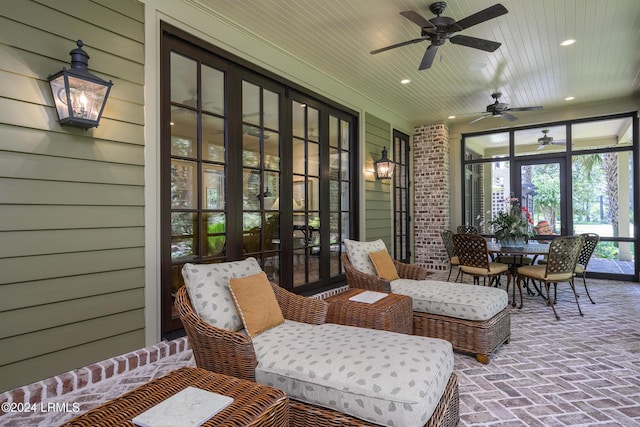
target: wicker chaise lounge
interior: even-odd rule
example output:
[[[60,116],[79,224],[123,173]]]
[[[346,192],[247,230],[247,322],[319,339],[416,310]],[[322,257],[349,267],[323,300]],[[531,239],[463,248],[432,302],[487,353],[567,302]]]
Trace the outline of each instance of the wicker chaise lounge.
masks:
[[[425,280],[427,276],[427,270],[419,265],[403,263],[393,260],[402,283],[392,288],[392,283],[376,275],[364,273],[353,266],[347,254],[343,254],[341,259],[344,267],[348,283],[351,288],[358,288],[376,291],[400,293],[414,298],[413,325],[413,334],[417,335],[444,339],[452,343],[455,350],[474,354],[477,360],[482,363],[488,363],[490,354],[503,343],[508,343],[510,338],[510,313],[508,308],[500,309],[498,313],[486,320],[472,320],[435,313],[422,309],[416,311],[416,294],[406,279],[421,281],[425,284],[434,284],[434,282]],[[446,282],[441,282],[441,287],[462,286],[473,286]],[[496,288],[476,287],[478,292],[484,289],[488,292],[495,292]],[[415,290],[419,290],[421,282],[415,282]],[[447,305],[446,301],[440,301],[434,305]]]
[[[255,339],[241,332],[236,332],[216,327],[205,321],[195,312],[186,287],[182,287],[177,293],[176,306],[193,350],[197,366],[211,371],[226,374],[256,382],[256,369],[260,367],[258,361],[260,348],[256,349]],[[290,396],[290,426],[371,426],[376,425],[353,416],[297,400]],[[316,325],[324,325],[328,306],[324,301],[303,297],[287,291],[274,284],[271,284],[284,318],[288,320]],[[456,426],[459,418],[459,403],[457,379],[455,373],[451,373],[443,393],[426,425],[431,426]],[[382,331],[372,331],[399,338],[405,335]],[[346,327],[368,332],[360,328]],[[326,325],[342,327],[338,325]]]

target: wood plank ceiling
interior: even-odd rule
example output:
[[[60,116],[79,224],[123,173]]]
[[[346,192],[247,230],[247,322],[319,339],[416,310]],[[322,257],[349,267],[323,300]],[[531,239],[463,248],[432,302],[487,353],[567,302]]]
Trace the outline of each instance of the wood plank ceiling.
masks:
[[[449,115],[457,115],[457,119],[468,122],[481,115],[492,101],[491,92],[503,92],[501,100],[513,108],[540,105],[546,109],[567,108],[566,97],[574,96],[573,104],[588,104],[639,96],[640,80],[640,2],[636,0],[500,0],[510,13],[464,30],[460,34],[502,42],[502,46],[492,54],[447,42],[440,48],[432,68],[418,72],[418,65],[430,42],[426,41],[372,55],[368,52],[385,46],[420,37],[420,28],[398,13],[407,10],[416,11],[430,20],[433,16],[428,7],[431,1],[411,0],[190,0],[215,15],[270,43],[291,56],[321,71],[407,118],[415,125],[445,121]],[[495,0],[450,0],[443,15],[458,20],[495,4]],[[566,39],[577,39],[576,43],[566,47],[559,44]],[[399,84],[405,78],[412,80],[408,85]],[[520,112],[513,115],[522,116],[530,113]]]

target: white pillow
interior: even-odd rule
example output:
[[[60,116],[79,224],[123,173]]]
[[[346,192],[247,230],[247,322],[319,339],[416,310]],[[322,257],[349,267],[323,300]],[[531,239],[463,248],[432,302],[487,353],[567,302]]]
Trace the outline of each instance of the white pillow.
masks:
[[[216,327],[232,331],[239,331],[243,326],[242,320],[235,307],[229,288],[229,279],[245,277],[260,273],[262,270],[256,259],[251,257],[241,261],[204,264],[194,264],[188,263],[183,266],[182,273],[192,304],[196,312],[203,320]]]
[[[345,238],[344,242],[349,260],[355,269],[363,273],[364,273],[376,276],[377,274],[372,262],[370,261],[369,253],[387,249],[384,243],[381,239],[369,242],[364,242],[346,239]]]

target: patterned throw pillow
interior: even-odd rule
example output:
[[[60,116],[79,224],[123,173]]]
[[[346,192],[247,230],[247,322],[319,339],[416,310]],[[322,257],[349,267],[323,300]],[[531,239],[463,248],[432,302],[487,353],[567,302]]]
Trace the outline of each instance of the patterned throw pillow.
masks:
[[[391,257],[386,249],[385,250],[374,252],[369,253],[369,256],[378,276],[390,282],[391,281],[399,279],[399,276],[395,265]]]
[[[194,264],[188,263],[183,266],[182,273],[192,304],[197,314],[205,321],[213,326],[232,331],[240,330],[243,325],[242,321],[235,307],[229,288],[229,279],[250,276],[263,271],[255,258],[247,258],[246,260],[221,263],[201,264]]]
[[[230,279],[229,287],[237,309],[241,316],[245,328],[249,336],[253,337],[267,330],[284,323],[284,319],[281,310],[269,281],[265,273],[261,272],[257,274],[242,278],[234,278]]]
[[[384,243],[381,239],[369,242],[364,242],[346,239],[344,242],[349,260],[355,269],[365,274],[376,275],[375,269],[369,257],[369,253],[387,249]]]

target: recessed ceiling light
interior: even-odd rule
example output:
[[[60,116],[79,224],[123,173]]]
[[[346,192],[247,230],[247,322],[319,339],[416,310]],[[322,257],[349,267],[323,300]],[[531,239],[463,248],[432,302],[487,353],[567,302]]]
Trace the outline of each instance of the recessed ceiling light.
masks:
[[[454,119],[457,117],[455,115],[452,115],[448,116],[448,119]]]
[[[566,101],[570,101],[575,99],[575,97],[571,96],[569,96],[564,99]]]
[[[468,65],[468,67],[469,70],[480,70],[485,68],[486,66],[487,68],[487,64],[482,62],[475,62]]]
[[[401,84],[407,84],[411,82],[411,80],[409,79],[403,79],[399,82],[401,82]]]
[[[573,44],[577,42],[576,41],[575,39],[568,39],[560,43],[561,46],[568,46]]]

